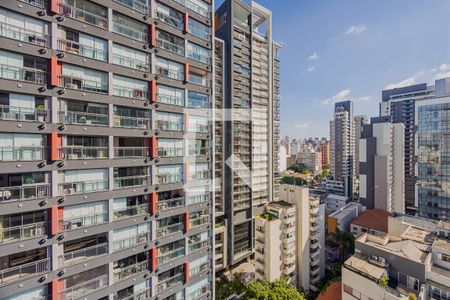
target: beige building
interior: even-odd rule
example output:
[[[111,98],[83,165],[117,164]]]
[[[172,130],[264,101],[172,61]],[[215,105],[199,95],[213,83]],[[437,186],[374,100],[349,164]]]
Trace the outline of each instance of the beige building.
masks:
[[[255,232],[256,248],[254,261],[256,273],[256,279],[262,281],[267,281],[272,282],[278,279],[285,278],[290,278],[290,282],[295,285],[296,281],[296,230],[295,226],[296,216],[296,206],[283,201],[269,203],[262,214],[256,216],[255,221]]]
[[[307,290],[317,291],[316,285],[325,274],[325,209],[324,204],[320,204],[319,197],[309,196],[309,189],[305,187],[290,185],[280,185],[280,199],[291,204],[295,205],[296,211],[296,253],[297,287]]]

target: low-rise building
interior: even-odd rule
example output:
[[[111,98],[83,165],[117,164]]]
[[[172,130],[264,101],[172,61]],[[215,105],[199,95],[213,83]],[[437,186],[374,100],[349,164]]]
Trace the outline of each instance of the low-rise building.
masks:
[[[331,234],[336,232],[336,230],[343,231],[350,231],[350,225],[366,208],[359,203],[354,202],[350,202],[327,216],[327,234]]]
[[[357,237],[366,232],[375,235],[380,236],[384,236],[388,231],[388,217],[392,214],[386,211],[378,209],[368,209],[361,214],[351,223],[350,228],[351,233],[356,237]]]

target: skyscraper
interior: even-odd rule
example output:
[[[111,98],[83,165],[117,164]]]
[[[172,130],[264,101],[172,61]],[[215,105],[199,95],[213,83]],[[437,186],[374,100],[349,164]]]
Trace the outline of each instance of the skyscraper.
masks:
[[[336,102],[332,121],[330,121],[331,162],[331,172],[334,180],[344,182],[344,192],[345,196],[352,198],[353,196],[355,180],[355,152],[353,108],[353,103],[350,101]]]
[[[1,263],[0,298],[52,299],[211,299],[213,277],[212,266],[213,194],[210,189],[213,176],[211,107],[213,58],[212,20],[213,6],[211,1],[81,0],[13,0],[0,2],[0,154],[0,259]]]
[[[223,156],[225,161],[224,180],[224,210],[223,223],[226,227],[227,243],[227,262],[224,262],[224,267],[238,263],[249,257],[254,252],[254,217],[261,212],[264,205],[270,201],[278,198],[278,172],[279,104],[279,63],[278,52],[280,47],[272,41],[272,12],[254,2],[247,4],[238,0],[227,0],[216,11],[216,36],[224,41],[225,81],[224,88],[227,94],[224,100],[225,115],[224,130],[224,141]]]
[[[355,176],[354,174],[355,180],[355,193],[359,193],[359,166],[358,162],[359,152],[359,140],[361,137],[364,125],[368,124],[369,122],[369,118],[365,115],[356,115],[358,116],[354,116],[354,125],[355,123],[354,132],[355,156]]]

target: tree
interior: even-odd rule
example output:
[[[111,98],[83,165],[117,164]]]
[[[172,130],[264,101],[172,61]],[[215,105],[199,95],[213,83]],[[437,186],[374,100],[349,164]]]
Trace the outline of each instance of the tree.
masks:
[[[285,279],[281,279],[273,282],[253,282],[247,285],[247,291],[245,295],[244,299],[249,300],[283,300],[287,299],[292,300],[306,300],[306,295],[300,292]]]
[[[231,281],[225,278],[223,278],[216,283],[216,298],[217,300],[221,300],[225,299],[234,294],[240,294],[246,291],[246,287],[245,285],[240,279],[236,278],[232,279]]]
[[[293,185],[297,185],[302,186],[307,184],[307,182],[303,179],[290,176],[283,176],[281,179],[281,183]]]
[[[387,288],[389,281],[389,277],[385,274],[384,274],[379,278],[378,283],[378,284],[384,288]]]
[[[290,170],[298,173],[305,174],[310,174],[313,172],[303,164],[295,164],[290,166],[289,165],[288,170]]]
[[[345,261],[348,257],[349,255],[354,253],[354,239],[353,235],[349,232],[345,231],[340,231],[338,228],[335,232],[328,236],[328,239],[331,244],[336,247],[339,247],[340,260],[341,262]]]

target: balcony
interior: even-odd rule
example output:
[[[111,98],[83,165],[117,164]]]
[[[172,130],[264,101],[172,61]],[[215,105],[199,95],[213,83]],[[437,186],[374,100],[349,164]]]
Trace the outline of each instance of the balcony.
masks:
[[[175,71],[165,67],[157,66],[157,74],[161,75],[160,76],[168,78],[177,80],[182,81],[185,79],[185,73],[182,71]]]
[[[119,209],[116,209],[113,211],[114,215],[114,220],[116,220],[137,216],[142,215],[146,215],[148,212],[148,203],[143,203],[145,204],[141,204],[127,207]]]
[[[50,184],[46,183],[40,183],[38,184],[27,184],[22,186],[0,187],[0,202],[19,200],[36,199],[45,198],[50,196]]]
[[[183,42],[183,47],[182,45],[178,45],[174,43],[161,38],[157,38],[159,39],[156,39],[156,43],[157,47],[159,47],[168,51],[184,57],[185,55],[184,40],[182,40]]]
[[[117,22],[113,22],[113,32],[130,38],[139,41],[143,43],[147,43],[148,41],[148,33],[140,31],[126,25]]]
[[[170,147],[159,147],[158,150],[158,156],[163,157],[180,157],[184,156],[184,148],[180,147],[178,148],[174,147],[168,148]]]
[[[19,241],[31,238],[46,236],[48,232],[47,230],[48,226],[48,222],[40,222],[38,223],[27,224],[23,225],[10,227],[3,227],[0,232],[0,243],[2,244]]]
[[[136,176],[114,177],[114,189],[119,189],[131,187],[144,186],[148,185],[151,183],[151,179],[149,175],[140,175]]]
[[[161,238],[181,232],[184,230],[184,224],[182,223],[178,223],[159,228],[157,228],[156,235],[157,238]]]
[[[198,171],[195,171],[190,174],[190,179],[193,180],[204,180],[209,179],[209,170],[202,170]]]
[[[148,91],[144,89],[124,87],[124,86],[113,85],[113,95],[115,96],[133,99],[145,101],[146,100],[148,100]]]
[[[0,21],[0,36],[20,41],[37,45],[37,46],[49,48],[50,46],[50,39],[48,35],[19,27],[9,24]]]
[[[65,231],[67,231],[81,228],[86,227],[93,226],[108,222],[108,213],[101,213],[97,214],[94,214],[82,216],[70,219],[60,220],[59,223],[60,230]]]
[[[75,146],[70,147],[63,147],[59,149],[60,155],[61,158],[69,160],[77,160],[98,159],[107,159],[109,154],[108,147],[93,147]]]
[[[75,194],[88,193],[108,190],[108,180],[94,180],[92,181],[85,181],[73,182],[63,183],[59,184],[60,195],[68,195]]]
[[[182,122],[176,122],[170,121],[158,120],[157,122],[156,120],[156,125],[159,130],[170,131],[183,131],[184,125]]]
[[[161,11],[157,11],[157,19],[164,23],[182,30],[184,29],[184,21],[181,17],[180,19],[163,13]]]
[[[186,4],[185,4],[187,8],[205,17],[209,17],[210,15],[210,14],[209,10],[203,7],[202,7],[195,3],[189,0],[186,0]]]
[[[59,293],[60,299],[66,299],[68,300],[77,299],[86,295],[92,293],[97,290],[108,286],[108,275],[103,275],[101,276],[74,286],[66,289]]]
[[[175,259],[181,257],[185,255],[185,248],[183,245],[182,247],[163,253],[160,252],[160,254],[157,259],[158,259],[158,265],[164,264],[174,260]]]
[[[108,115],[83,112],[69,111],[59,111],[59,122],[63,124],[83,125],[102,126],[108,126],[109,124]]]
[[[107,83],[102,83],[101,81],[97,81],[83,78],[66,75],[58,75],[58,86],[69,89],[77,90],[81,90],[90,92],[94,92],[107,94],[108,92]]]
[[[46,0],[18,0],[22,2],[27,3],[36,7],[41,8],[45,8],[47,4]]]
[[[179,174],[159,174],[157,175],[158,183],[161,184],[167,184],[178,183],[182,182],[182,176]]]
[[[159,199],[158,204],[158,211],[163,211],[180,207],[183,207],[185,204],[185,198],[183,197],[178,197],[180,198],[166,199]]]
[[[188,205],[191,205],[205,202],[209,201],[209,194],[207,193],[205,194],[192,195],[187,197],[187,201]]]
[[[141,117],[137,117],[121,116],[115,115],[114,118],[114,127],[126,128],[143,129],[149,129],[150,127],[150,118]]]
[[[145,243],[149,240],[149,232],[144,232],[131,237],[123,239],[114,241],[114,245],[113,247],[114,251],[115,251],[131,247],[138,244]]]
[[[189,126],[189,130],[190,132],[203,133],[209,133],[209,126],[208,124],[198,123],[190,123]]]
[[[141,71],[146,72],[150,71],[150,65],[146,62],[131,58],[127,57],[117,54],[113,54],[112,56],[113,60],[113,64],[114,64]]]
[[[69,53],[102,61],[107,61],[108,59],[108,53],[99,49],[84,45],[80,43],[73,41],[61,39],[59,37],[58,42],[58,50],[60,50]]]
[[[0,64],[0,78],[11,80],[13,80],[33,83],[43,85],[47,84],[47,72],[43,71],[39,69],[30,68],[17,66],[12,66],[8,65]]]
[[[190,219],[190,224],[191,228],[197,227],[205,224],[209,223],[209,216],[201,216],[199,217],[198,217]]]
[[[0,270],[0,285],[6,284],[12,282],[19,281],[25,278],[49,272],[51,269],[51,258],[46,258],[36,261],[35,261],[17,266]]]
[[[0,147],[0,162],[15,161],[34,161],[45,160],[47,157],[47,153],[48,149],[46,147],[38,146],[32,146],[28,147],[26,146],[24,147]]]
[[[87,23],[108,30],[108,19],[104,17],[77,7],[74,7],[65,3],[58,2],[59,10],[59,14],[75,19],[79,21]]]
[[[90,260],[99,256],[108,254],[108,242],[100,244],[89,247],[84,248],[74,251],[66,253],[63,255],[59,256],[59,260],[60,266],[70,265]]]
[[[119,281],[135,275],[139,273],[144,272],[148,270],[148,261],[144,261],[140,262],[120,268],[115,268],[113,271],[114,277],[114,281],[117,282]]]
[[[157,292],[157,293],[161,293],[161,292],[174,286],[178,284],[183,284],[184,280],[184,274],[182,273],[180,273],[174,276],[161,280],[160,281],[158,277]]]
[[[139,300],[150,299],[152,295],[151,294],[151,290],[152,289],[148,288],[147,289],[139,291],[127,296],[119,296],[118,294],[114,295],[113,300]]]
[[[209,148],[207,147],[197,147],[189,149],[189,155],[192,156],[204,156],[209,155]]]
[[[203,296],[207,295],[210,291],[210,284],[208,283],[206,283],[198,289],[193,291],[188,294],[188,298],[186,299],[190,299],[197,300],[202,299]]]
[[[17,107],[6,105],[0,105],[0,120],[18,121],[41,122],[39,123],[49,122],[49,109],[31,108],[25,108]]]
[[[209,245],[209,240],[203,240],[198,241],[195,241],[191,243],[191,241],[189,241],[189,253],[190,253],[194,252],[198,250],[207,248]]]
[[[149,148],[145,147],[115,147],[114,150],[114,158],[146,158],[150,156]]]
[[[165,94],[163,93],[159,93],[157,94],[158,102],[159,102],[171,105],[184,106],[184,97],[180,97],[172,95]]]
[[[145,14],[149,13],[149,6],[145,3],[142,2],[144,1],[134,0],[112,0],[119,3],[123,5]]]

